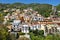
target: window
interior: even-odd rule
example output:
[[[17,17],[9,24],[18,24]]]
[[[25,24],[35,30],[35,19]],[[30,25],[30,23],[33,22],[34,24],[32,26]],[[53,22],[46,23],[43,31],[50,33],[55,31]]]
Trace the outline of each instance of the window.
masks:
[[[57,32],[57,27],[55,27],[55,32]]]
[[[27,27],[25,27],[25,30],[27,30]]]
[[[51,29],[49,29],[49,34],[51,34]]]
[[[38,28],[41,28],[40,24],[39,26],[38,24]]]
[[[54,28],[52,26],[52,32],[54,32]]]
[[[15,28],[15,25],[14,26]]]
[[[38,19],[41,20],[41,18]]]
[[[36,25],[35,28],[37,27]]]
[[[48,32],[48,29],[45,25],[45,32]]]

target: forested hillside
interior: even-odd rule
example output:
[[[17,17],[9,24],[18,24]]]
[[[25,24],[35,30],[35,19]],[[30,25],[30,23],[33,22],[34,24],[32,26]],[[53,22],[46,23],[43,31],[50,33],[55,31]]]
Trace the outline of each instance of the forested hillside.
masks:
[[[52,5],[48,4],[43,4],[35,3],[27,4],[19,3],[7,4],[1,4],[0,2],[0,12],[2,12],[2,10],[10,8],[10,9],[13,8],[18,8],[22,10],[22,9],[29,8],[29,7],[39,12],[39,14],[43,15],[44,17],[46,14],[46,17],[50,15],[48,14],[52,11],[51,10]]]
[[[48,4],[44,4],[34,3],[29,4],[19,3],[8,4],[4,4],[0,3],[0,18],[1,20],[0,21],[3,21],[3,16],[7,14],[8,13],[4,13],[3,10],[8,9],[13,9],[14,8],[22,10],[28,8],[32,8],[34,10],[38,11],[38,13],[45,17],[49,17],[51,12],[52,12],[52,5]],[[58,12],[60,9],[60,5],[57,5],[56,7]],[[9,13],[11,13],[10,11]],[[60,15],[60,14],[59,13],[59,15]]]

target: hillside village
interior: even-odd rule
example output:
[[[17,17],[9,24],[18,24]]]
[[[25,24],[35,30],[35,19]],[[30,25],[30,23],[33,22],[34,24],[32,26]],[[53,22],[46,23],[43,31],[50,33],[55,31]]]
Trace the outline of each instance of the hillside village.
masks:
[[[7,31],[12,32],[13,32],[20,33],[18,32],[26,33],[28,36],[29,30],[43,30],[44,31],[44,35],[47,36],[47,34],[51,33],[54,34],[58,32],[60,32],[60,18],[58,16],[57,18],[55,14],[54,14],[49,17],[48,18],[44,17],[37,12],[39,11],[35,11],[31,8],[26,8],[28,9],[23,9],[22,11],[19,9],[7,9],[2,11],[5,12],[11,11],[13,13],[10,14],[9,12],[4,18],[4,22],[3,23],[4,25],[9,22],[10,23],[6,26],[10,29]],[[54,13],[55,13],[55,12],[54,11]]]
[[[57,16],[58,13],[60,13],[60,11],[57,11],[56,7],[55,6],[52,6],[51,10],[52,9],[52,11],[50,12],[50,16],[49,17],[45,17],[38,12],[37,10],[33,10],[33,8],[30,7],[28,7],[21,10],[21,9],[18,8],[8,8],[3,10],[3,11],[0,10],[1,12],[6,13],[6,15],[4,15],[4,17],[3,17],[3,22],[1,23],[1,25],[3,24],[5,26],[8,28],[8,31],[10,34],[14,34],[16,38],[16,36],[18,36],[18,38],[25,37],[28,38],[29,40],[31,40],[31,36],[30,33],[32,33],[32,32],[35,33],[36,32],[36,36],[40,30],[41,31],[42,29],[43,33],[42,33],[44,36],[48,36],[49,34],[56,34],[56,33],[59,34],[60,33],[60,17]],[[36,31],[34,32],[34,31]],[[41,32],[40,32],[41,33]]]

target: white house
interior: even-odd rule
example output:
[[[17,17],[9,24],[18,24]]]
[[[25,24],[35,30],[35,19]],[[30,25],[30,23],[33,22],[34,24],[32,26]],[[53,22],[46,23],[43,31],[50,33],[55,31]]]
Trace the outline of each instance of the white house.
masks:
[[[4,20],[9,20],[9,17],[7,16],[5,16]]]
[[[27,25],[22,25],[21,31],[24,33],[29,33],[29,26]]]
[[[12,24],[12,30],[15,31],[20,31],[19,24],[20,24],[20,20],[14,20]]]
[[[37,17],[39,16],[33,16],[33,20],[36,21],[43,21],[45,19],[41,16]]]

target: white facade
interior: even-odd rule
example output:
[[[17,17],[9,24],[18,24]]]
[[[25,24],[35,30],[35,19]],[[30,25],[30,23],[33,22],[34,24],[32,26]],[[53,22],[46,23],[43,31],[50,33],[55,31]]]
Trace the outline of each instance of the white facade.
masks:
[[[43,21],[45,19],[42,17],[38,17],[38,21]]]
[[[14,20],[13,23],[17,23],[16,24],[20,23],[20,20]]]
[[[35,21],[37,21],[38,20],[36,16],[34,16],[33,19]]]
[[[45,18],[41,17],[34,16],[33,19],[35,21],[43,21],[44,19]]]
[[[27,25],[23,25],[21,29],[22,32],[25,33],[29,33],[29,26]]]
[[[20,22],[20,20],[14,20],[12,26],[13,31],[19,31],[20,30],[19,26]]]
[[[41,26],[37,24],[37,25],[30,26],[31,31],[32,30],[34,30],[38,29],[39,30]]]

